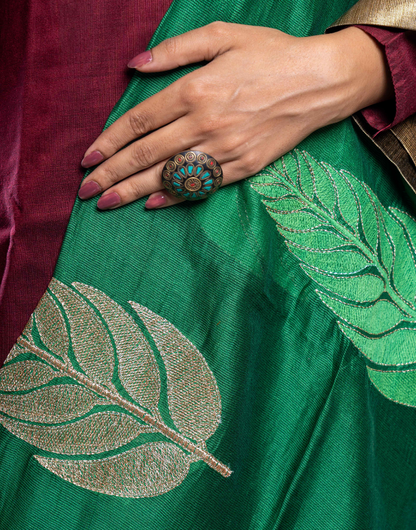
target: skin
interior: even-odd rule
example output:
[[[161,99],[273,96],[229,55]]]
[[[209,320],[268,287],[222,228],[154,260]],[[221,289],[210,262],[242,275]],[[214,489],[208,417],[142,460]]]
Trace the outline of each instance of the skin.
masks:
[[[293,148],[315,130],[342,120],[363,108],[393,97],[392,83],[383,52],[374,39],[358,28],[350,27],[331,34],[298,38],[270,28],[216,22],[165,41],[149,51],[134,58],[129,65],[147,62],[135,68],[143,73],[159,72],[202,61],[209,61],[206,65],[180,79],[127,112],[98,137],[86,152],[82,164],[85,168],[97,164],[97,157],[103,160],[84,181],[79,193],[82,199],[102,194],[97,206],[102,209],[116,208],[149,195],[146,208],[165,207],[182,201],[164,192],[161,180],[161,171],[166,160],[180,151],[194,149],[209,153],[223,166],[224,186],[252,175]]]

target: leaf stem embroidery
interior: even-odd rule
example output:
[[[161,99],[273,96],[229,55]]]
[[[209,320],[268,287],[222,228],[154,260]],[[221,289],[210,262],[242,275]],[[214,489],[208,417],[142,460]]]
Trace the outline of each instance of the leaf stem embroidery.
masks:
[[[70,377],[115,405],[121,406],[138,417],[148,425],[152,426],[170,440],[202,460],[210,467],[225,477],[229,477],[232,471],[212,455],[169,427],[161,421],[154,418],[144,410],[130,402],[115,394],[103,386],[91,380],[83,374],[77,371],[54,357],[47,352],[35,346],[22,337],[18,338],[18,344],[30,351],[45,361],[57,370]]]
[[[407,213],[392,207],[385,209],[371,189],[347,171],[335,169],[328,164],[318,162],[308,153],[295,150],[271,165],[250,179],[252,189],[262,196],[262,202],[273,219],[290,252],[302,262],[301,266],[305,273],[324,290],[315,289],[322,302],[337,315],[339,328],[366,358],[381,367],[394,367],[397,371],[371,370],[371,380],[382,393],[394,401],[416,406],[415,390],[409,393],[415,378],[398,370],[405,365],[416,363],[416,221]]]

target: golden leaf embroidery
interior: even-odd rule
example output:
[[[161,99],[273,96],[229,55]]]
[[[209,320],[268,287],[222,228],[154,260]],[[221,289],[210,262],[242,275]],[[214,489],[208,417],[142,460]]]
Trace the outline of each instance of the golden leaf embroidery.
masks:
[[[33,340],[32,333],[34,321],[33,319],[33,315],[31,315],[28,321],[28,322],[23,330],[22,335],[24,337],[31,341]]]
[[[101,399],[85,388],[80,385],[57,385],[45,387],[26,394],[0,394],[0,411],[19,419],[50,424],[60,422],[69,421],[88,412],[97,404],[105,404],[105,400]]]
[[[53,353],[62,358],[66,358],[68,354],[69,340],[68,335],[63,317],[57,307],[56,303],[48,292],[46,292],[37,307],[34,314],[40,337],[44,345]]]
[[[94,491],[126,497],[146,497],[161,494],[179,485],[186,476],[192,462],[201,460],[227,478],[232,471],[208,452],[205,442],[216,430],[220,422],[221,402],[219,391],[214,377],[201,353],[169,322],[138,304],[131,302],[154,340],[166,369],[168,381],[167,398],[170,416],[178,430],[167,425],[159,409],[160,387],[159,367],[151,346],[133,318],[119,305],[97,289],[78,283],[72,284],[77,291],[53,279],[27,327],[8,357],[7,363],[0,372],[0,410],[0,423],[13,434],[43,450],[74,457],[68,460],[35,456],[40,464],[65,480]],[[118,454],[86,460],[80,459],[78,455],[93,455],[121,449]],[[128,443],[136,447],[126,449]],[[148,438],[141,441],[145,432]],[[20,359],[9,362],[18,355]],[[157,436],[154,442],[148,439]]]
[[[124,453],[99,461],[83,460],[79,461],[54,459],[37,456],[35,458],[47,469],[67,480],[86,489],[112,495],[124,497],[150,497],[164,493],[179,485],[187,475],[189,468],[189,459],[182,450],[173,444],[162,442],[155,442],[145,444]]]
[[[36,361],[27,360],[10,364],[9,364],[0,371],[0,391],[22,391],[31,389],[47,383],[56,377],[60,377],[60,374],[53,370],[50,366]]]
[[[27,351],[18,344],[15,344],[12,348],[8,355],[8,356],[5,362],[9,362],[18,356],[26,352]]]
[[[97,308],[106,322],[115,342],[119,363],[118,372],[121,383],[133,399],[150,410],[156,410],[158,405],[160,393],[160,383],[158,367],[150,346],[143,334],[129,314],[120,306],[106,295],[92,287],[74,282],[74,287],[91,301]]]
[[[67,455],[86,454],[94,454],[115,449],[131,441],[141,433],[146,431],[146,426],[140,424],[130,416],[112,411],[97,413],[78,421],[63,425],[47,426],[23,423],[12,419],[0,416],[0,423],[13,434],[43,450]]]
[[[66,313],[70,323],[72,347],[76,358],[82,369],[93,379],[109,387],[112,387],[112,379],[114,367],[114,353],[108,333],[104,326],[95,313],[75,292],[60,282],[53,279],[50,284],[49,288],[55,295],[61,303]]]
[[[186,435],[198,440],[205,440],[214,433],[221,419],[221,401],[219,391],[214,377],[205,360],[196,347],[192,344],[169,322],[139,304],[131,302],[132,306],[145,324],[156,344],[162,357],[166,369],[168,384],[168,400],[171,417],[177,427]]]

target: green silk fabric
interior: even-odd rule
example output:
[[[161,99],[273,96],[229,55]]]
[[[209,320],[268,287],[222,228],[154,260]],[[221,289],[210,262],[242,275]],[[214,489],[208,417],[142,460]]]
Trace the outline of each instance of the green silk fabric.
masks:
[[[413,302],[416,292],[416,224],[399,173],[349,119],[314,133],[292,152],[256,176],[223,188],[207,200],[146,212],[143,199],[114,211],[98,211],[95,200],[76,202],[51,286],[0,373],[0,530],[140,530],[364,530],[416,529],[416,371],[416,310]],[[150,44],[217,20],[273,27],[297,36],[317,35],[353,5],[355,1],[306,0],[216,1],[175,0]],[[190,71],[190,67],[155,75],[136,75],[109,117],[107,126],[132,107]],[[212,455],[216,462],[209,466],[200,454]],[[183,440],[189,440],[191,451],[184,449]],[[148,415],[160,423],[149,424]]]

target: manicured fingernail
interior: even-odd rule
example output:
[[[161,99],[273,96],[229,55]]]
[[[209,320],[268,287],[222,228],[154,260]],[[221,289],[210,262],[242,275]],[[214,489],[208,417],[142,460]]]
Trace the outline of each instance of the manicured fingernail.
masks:
[[[103,160],[104,156],[98,151],[93,151],[93,152],[86,156],[85,156],[81,162],[82,167],[87,168],[88,168],[97,164]]]
[[[81,186],[78,193],[78,197],[83,200],[88,199],[93,197],[101,192],[101,188],[97,182],[93,181],[90,181]]]
[[[119,205],[121,202],[120,196],[116,193],[114,192],[107,195],[101,197],[97,203],[97,207],[100,209],[104,210],[113,208]]]
[[[152,61],[152,55],[150,50],[142,53],[133,58],[128,64],[127,66],[130,68],[135,68],[140,67]]]
[[[166,204],[167,202],[166,196],[162,193],[158,193],[160,194],[155,194],[149,197],[149,198],[145,204],[146,209],[151,209],[158,208]]]

